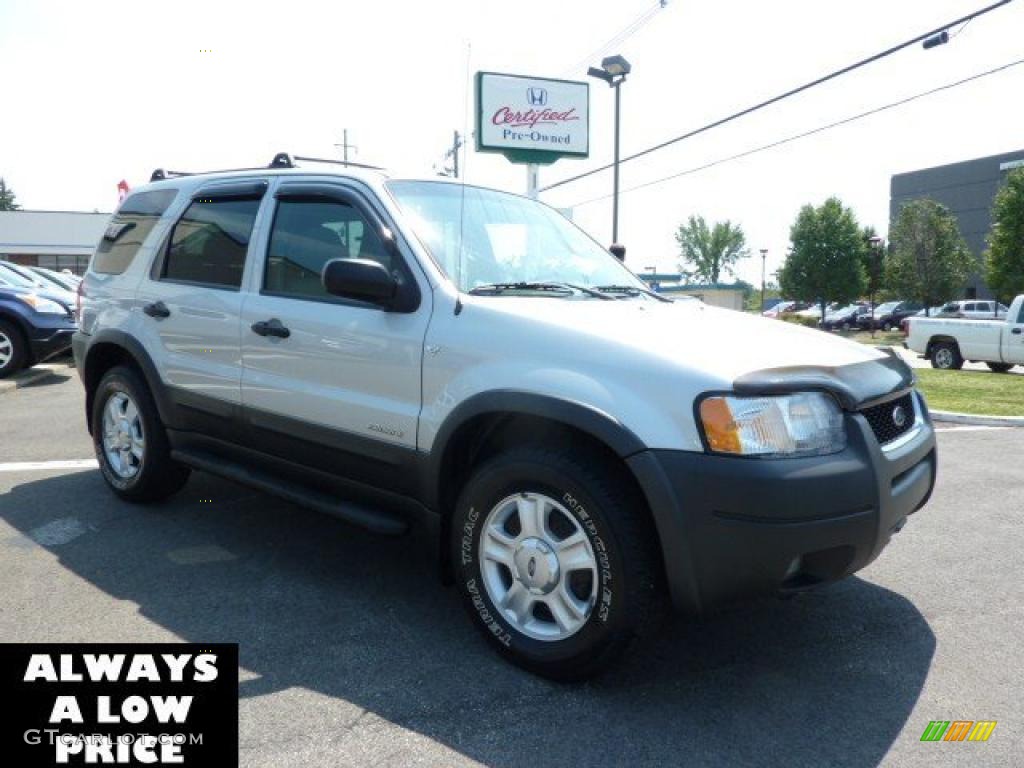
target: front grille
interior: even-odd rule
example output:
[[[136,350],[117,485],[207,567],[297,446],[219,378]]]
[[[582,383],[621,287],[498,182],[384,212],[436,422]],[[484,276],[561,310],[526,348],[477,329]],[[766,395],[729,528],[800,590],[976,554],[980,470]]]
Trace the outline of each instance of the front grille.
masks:
[[[910,430],[914,425],[916,417],[912,393],[908,393],[898,399],[889,401],[883,404],[864,409],[860,413],[865,416],[873,431],[879,443],[884,445],[896,439]],[[900,417],[902,415],[902,424],[898,424]]]

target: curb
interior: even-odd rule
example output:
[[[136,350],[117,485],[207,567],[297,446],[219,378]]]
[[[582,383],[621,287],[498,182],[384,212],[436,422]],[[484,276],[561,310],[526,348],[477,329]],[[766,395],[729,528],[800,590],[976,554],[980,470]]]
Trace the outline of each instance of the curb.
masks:
[[[41,364],[20,372],[8,379],[0,379],[0,395],[31,385],[64,372],[75,370],[72,362],[58,362]]]
[[[949,423],[984,426],[1024,427],[1024,417],[1016,417],[985,415],[980,415],[930,410],[929,412],[933,421]]]

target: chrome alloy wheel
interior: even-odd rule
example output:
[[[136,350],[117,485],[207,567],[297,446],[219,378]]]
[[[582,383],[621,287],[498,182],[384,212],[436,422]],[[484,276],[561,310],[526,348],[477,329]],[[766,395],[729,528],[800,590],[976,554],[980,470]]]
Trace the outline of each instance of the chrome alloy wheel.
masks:
[[[479,541],[479,560],[485,588],[491,601],[514,628],[532,638],[545,641],[559,641],[570,637],[584,626],[592,612],[597,598],[598,580],[597,563],[593,548],[581,525],[565,507],[545,495],[530,492],[507,497],[496,505],[485,518]]]
[[[14,352],[12,340],[4,333],[0,330],[0,370],[9,364]]]
[[[933,356],[937,367],[941,369],[948,369],[952,367],[953,361],[953,355],[951,350],[947,347],[942,347],[934,352]]]
[[[121,479],[131,479],[140,471],[145,454],[145,439],[141,419],[137,408],[130,396],[123,392],[116,392],[109,398],[103,411],[102,424],[102,438],[104,453],[111,468]]]

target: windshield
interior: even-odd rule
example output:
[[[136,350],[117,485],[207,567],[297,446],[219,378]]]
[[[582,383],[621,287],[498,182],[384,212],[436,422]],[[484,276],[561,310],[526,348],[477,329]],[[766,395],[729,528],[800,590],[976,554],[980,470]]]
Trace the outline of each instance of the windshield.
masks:
[[[890,312],[894,310],[899,306],[899,302],[889,302],[878,306],[875,310],[876,313],[881,313]]]
[[[483,188],[428,181],[391,181],[387,186],[407,217],[416,235],[448,277],[463,291],[494,284],[537,283],[558,283],[589,288],[620,286],[642,289],[647,287],[605,249],[552,208],[527,198]]]

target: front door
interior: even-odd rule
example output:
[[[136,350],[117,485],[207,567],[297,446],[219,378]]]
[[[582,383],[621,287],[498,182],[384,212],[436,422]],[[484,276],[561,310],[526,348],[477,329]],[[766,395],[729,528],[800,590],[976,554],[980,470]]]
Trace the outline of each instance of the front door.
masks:
[[[1007,317],[1007,327],[1003,330],[1004,338],[1003,359],[1008,363],[1024,365],[1024,303],[1022,301],[1016,317]]]
[[[275,210],[256,278],[242,311],[242,396],[245,416],[261,448],[337,474],[377,485],[383,482],[397,490],[408,477],[395,477],[405,455],[415,452],[417,424],[421,405],[421,355],[430,312],[430,294],[426,284],[394,246],[384,241],[390,235],[365,197],[341,185],[285,183],[275,192]],[[320,278],[325,263],[338,258],[374,259],[404,280],[421,280],[419,307],[409,312],[391,312],[366,303],[341,299],[327,293]]]

